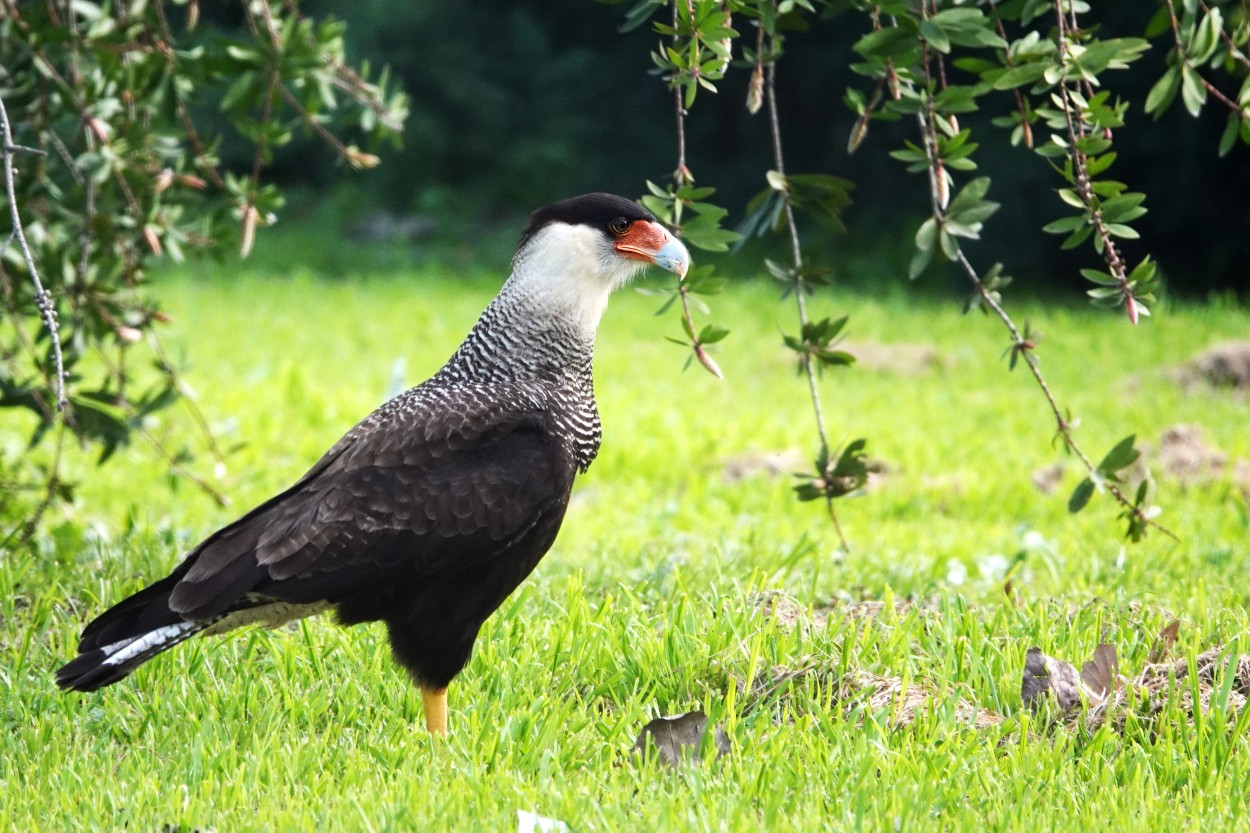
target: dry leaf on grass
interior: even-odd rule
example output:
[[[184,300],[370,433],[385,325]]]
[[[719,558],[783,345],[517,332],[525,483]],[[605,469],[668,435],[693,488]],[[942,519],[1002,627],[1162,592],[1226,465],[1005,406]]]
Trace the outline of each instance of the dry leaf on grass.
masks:
[[[1037,646],[1027,650],[1022,683],[1022,698],[1026,706],[1036,711],[1044,707],[1049,700],[1047,695],[1051,694],[1062,712],[1082,704],[1082,688],[1081,675],[1071,663],[1045,655]]]
[[[1162,662],[1171,651],[1177,637],[1180,623],[1179,619],[1174,618],[1170,623],[1161,630],[1149,654],[1148,662],[1152,664]]]
[[[1213,648],[1199,655],[1194,662],[1198,703],[1194,703],[1194,685],[1185,681],[1191,668],[1187,659],[1147,664],[1139,674],[1130,680],[1119,674],[1114,646],[1103,644],[1097,647],[1093,660],[1085,663],[1079,676],[1071,664],[1045,655],[1035,647],[1027,652],[1022,683],[1022,699],[1031,710],[1039,711],[1052,700],[1046,694],[1051,693],[1065,724],[1072,728],[1096,729],[1108,721],[1117,732],[1123,730],[1129,711],[1147,719],[1159,714],[1176,697],[1182,711],[1190,715],[1209,712],[1226,674],[1232,674],[1225,706],[1232,714],[1241,710],[1250,698],[1250,656],[1243,655],[1227,658],[1222,647]],[[1176,637],[1179,622],[1173,620],[1160,634],[1151,656],[1164,656]]]
[[[1111,698],[1118,688],[1122,687],[1118,677],[1118,663],[1115,648],[1104,642],[1096,647],[1093,659],[1083,664],[1080,675],[1081,681],[1094,700],[1099,703],[1104,702]]]
[[[701,744],[708,729],[708,720],[705,713],[699,710],[677,716],[656,718],[644,726],[633,747],[630,755],[636,758],[648,754],[648,748],[654,749],[661,762],[675,768],[683,764],[700,759]],[[731,747],[728,737],[719,725],[713,728],[712,749],[715,757],[731,754]]]

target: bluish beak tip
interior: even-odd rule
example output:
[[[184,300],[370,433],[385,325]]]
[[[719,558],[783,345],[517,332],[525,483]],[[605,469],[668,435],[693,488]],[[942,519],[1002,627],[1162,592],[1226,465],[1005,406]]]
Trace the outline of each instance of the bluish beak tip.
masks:
[[[681,277],[685,276],[691,264],[689,252],[681,241],[676,238],[671,238],[654,254],[654,264]]]

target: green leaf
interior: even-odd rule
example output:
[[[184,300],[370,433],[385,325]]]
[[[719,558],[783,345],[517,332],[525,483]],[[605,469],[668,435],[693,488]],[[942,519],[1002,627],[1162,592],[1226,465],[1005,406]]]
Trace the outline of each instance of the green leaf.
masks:
[[[1079,273],[1088,280],[1094,283],[1104,286],[1119,286],[1119,281],[1109,273],[1093,269],[1086,268],[1082,268]]]
[[[1048,65],[1043,62],[1038,61],[1013,67],[999,75],[993,82],[992,87],[997,90],[1008,90],[1035,83],[1041,79]]]
[[[1129,282],[1134,283],[1139,286],[1148,286],[1154,279],[1157,271],[1157,267],[1154,261],[1147,256],[1132,270],[1128,276]]]
[[[1193,64],[1202,64],[1210,59],[1219,45],[1219,34],[1223,27],[1222,14],[1218,7],[1213,7],[1203,18],[1195,31],[1194,36],[1187,50],[1187,57]]]
[[[724,327],[712,324],[708,324],[701,329],[697,339],[700,344],[707,345],[721,341],[730,334],[730,330]]]
[[[1099,471],[1109,474],[1117,472],[1135,462],[1140,456],[1140,452],[1134,448],[1135,435],[1129,435],[1118,442],[1096,467]]]
[[[1102,286],[1094,289],[1087,290],[1087,295],[1096,301],[1105,301],[1114,299],[1118,301],[1124,297],[1124,293],[1122,289],[1117,286]]]
[[[930,262],[932,257],[932,247],[925,249],[918,248],[910,260],[908,273],[909,279],[914,280],[922,274]]]
[[[918,229],[915,236],[915,245],[917,249],[923,252],[930,252],[933,248],[936,242],[937,234],[937,226],[934,219],[930,217],[923,222]]]
[[[1222,158],[1230,152],[1236,142],[1240,120],[1238,114],[1230,111],[1225,128],[1221,135],[1218,146],[1218,156]]]
[[[1070,497],[1068,503],[1068,509],[1070,513],[1075,514],[1079,512],[1087,505],[1095,490],[1095,485],[1091,479],[1087,477],[1080,482]]]
[[[931,20],[926,19],[920,22],[920,34],[929,44],[942,53],[949,53],[951,45],[950,39],[944,30],[938,25]]]
[[[979,177],[970,181],[951,201],[947,209],[947,215],[957,214],[967,210],[973,206],[980,203],[988,192],[991,182],[990,177]]]
[[[1182,100],[1191,115],[1196,117],[1201,111],[1207,97],[1207,92],[1201,76],[1191,65],[1185,64],[1181,69],[1182,85]]]
[[[1045,232],[1054,234],[1071,232],[1086,225],[1089,221],[1087,217],[1083,215],[1074,215],[1056,220],[1044,226],[1042,230]]]
[[[1086,205],[1079,195],[1074,190],[1065,188],[1063,189],[1058,189],[1058,195],[1063,202],[1075,208],[1081,209],[1085,209]]]
[[[1163,114],[1171,104],[1180,88],[1181,78],[1179,69],[1171,66],[1153,85],[1146,98],[1145,107],[1146,113],[1153,115],[1156,119]]]
[[[853,51],[867,58],[877,58],[883,60],[893,57],[899,57],[915,51],[917,47],[914,34],[901,27],[887,26],[862,36],[852,47]]]

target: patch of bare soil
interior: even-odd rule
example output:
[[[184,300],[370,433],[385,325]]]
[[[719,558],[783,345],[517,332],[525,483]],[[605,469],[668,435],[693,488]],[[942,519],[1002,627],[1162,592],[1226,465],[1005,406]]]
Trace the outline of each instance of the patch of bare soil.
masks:
[[[780,451],[747,451],[728,458],[723,462],[722,476],[725,483],[734,484],[756,477],[774,479],[813,471],[813,463],[795,448]],[[868,459],[865,463],[868,473],[866,488],[872,488],[880,484],[890,472],[890,465],[880,460]]]
[[[775,666],[753,680],[749,692],[744,680],[735,679],[739,695],[747,705],[746,710],[750,711],[764,704],[788,704],[791,685],[814,682],[829,692],[832,706],[839,708],[848,716],[857,711],[862,715],[884,714],[891,728],[903,728],[912,724],[925,712],[945,706],[953,699],[956,719],[971,728],[981,729],[1001,723],[1003,718],[993,711],[979,707],[966,699],[938,692],[929,684],[923,681],[906,682],[899,677],[874,674],[854,667],[839,678],[836,668],[827,661],[809,659],[792,666]]]
[[[1219,477],[1226,467],[1228,459],[1226,454],[1206,442],[1201,425],[1193,424],[1178,424],[1166,429],[1161,436],[1156,459],[1160,468],[1168,477],[1186,485],[1208,482]]]
[[[1058,462],[1034,471],[1031,476],[1031,481],[1037,490],[1045,495],[1053,494],[1061,484],[1066,468],[1062,462]]]
[[[760,609],[765,616],[776,618],[779,624],[787,629],[800,628],[823,629],[830,619],[846,618],[861,621],[878,620],[889,611],[896,617],[901,617],[915,610],[926,616],[933,611],[910,599],[895,600],[891,606],[880,600],[843,601],[836,600],[810,608],[792,597],[780,591],[766,591],[754,595],[749,601]]]
[[[856,365],[869,370],[907,376],[918,375],[944,366],[942,355],[934,345],[919,343],[846,342],[840,347],[856,357]]]
[[[1147,663],[1135,675],[1122,672],[1114,644],[1100,643],[1091,659],[1078,667],[1033,648],[1027,652],[1022,676],[1021,697],[1026,708],[1069,729],[1094,730],[1106,724],[1119,733],[1131,719],[1149,724],[1171,706],[1192,717],[1208,714],[1216,703],[1230,719],[1250,703],[1250,655],[1231,655],[1218,644],[1197,656],[1191,668],[1188,658],[1169,659],[1178,634],[1179,620],[1172,620],[1156,637]],[[870,673],[855,666],[847,666],[827,656],[809,656],[761,672],[749,685],[741,678],[732,679],[748,712],[763,705],[787,705],[793,685],[818,685],[828,695],[830,706],[874,715],[884,713],[893,727],[905,727],[931,709],[952,707],[958,720],[976,730],[1000,724],[1003,717],[966,699],[942,692],[926,680],[905,681],[900,677]],[[782,592],[759,593],[750,601],[784,628],[822,628],[836,615],[864,621],[931,611],[913,601],[885,602],[868,600],[810,608]]]
[[[1177,379],[1184,387],[1202,383],[1211,387],[1244,391],[1250,390],[1250,341],[1230,341],[1216,344],[1196,355],[1176,372]]]
[[[1228,478],[1250,500],[1250,461],[1242,459],[1231,460],[1227,454],[1207,440],[1202,425],[1182,423],[1174,425],[1164,430],[1156,446],[1148,442],[1138,444],[1143,454],[1128,472],[1128,478],[1133,487],[1143,478],[1148,466],[1160,480],[1178,484],[1184,488],[1207,486]],[[1059,462],[1034,472],[1031,477],[1033,484],[1042,494],[1051,494],[1060,488],[1067,469],[1066,463]]]
[[[726,483],[734,484],[758,476],[775,479],[807,468],[809,464],[805,456],[796,449],[787,449],[780,451],[748,451],[726,459],[723,465],[723,478]]]

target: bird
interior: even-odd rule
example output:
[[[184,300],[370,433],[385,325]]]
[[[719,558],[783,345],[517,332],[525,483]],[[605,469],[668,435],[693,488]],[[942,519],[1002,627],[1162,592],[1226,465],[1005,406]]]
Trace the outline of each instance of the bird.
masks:
[[[117,603],[84,627],[76,656],[55,674],[60,688],[88,692],[120,681],[141,664],[193,637],[223,633],[252,623],[271,627],[331,609],[343,626],[384,622],[393,655],[421,690],[426,728],[433,735],[448,734],[447,687],[467,664],[482,624],[532,571],[557,538],[576,476],[587,471],[599,450],[603,430],[594,395],[592,363],[596,332],[610,295],[651,264],[684,278],[691,261],[686,247],[640,204],[613,194],[591,193],[549,204],[533,212],[520,238],[507,280],[452,356],[431,378],[384,403],[345,434],[294,484],[204,539],[166,576]]]

